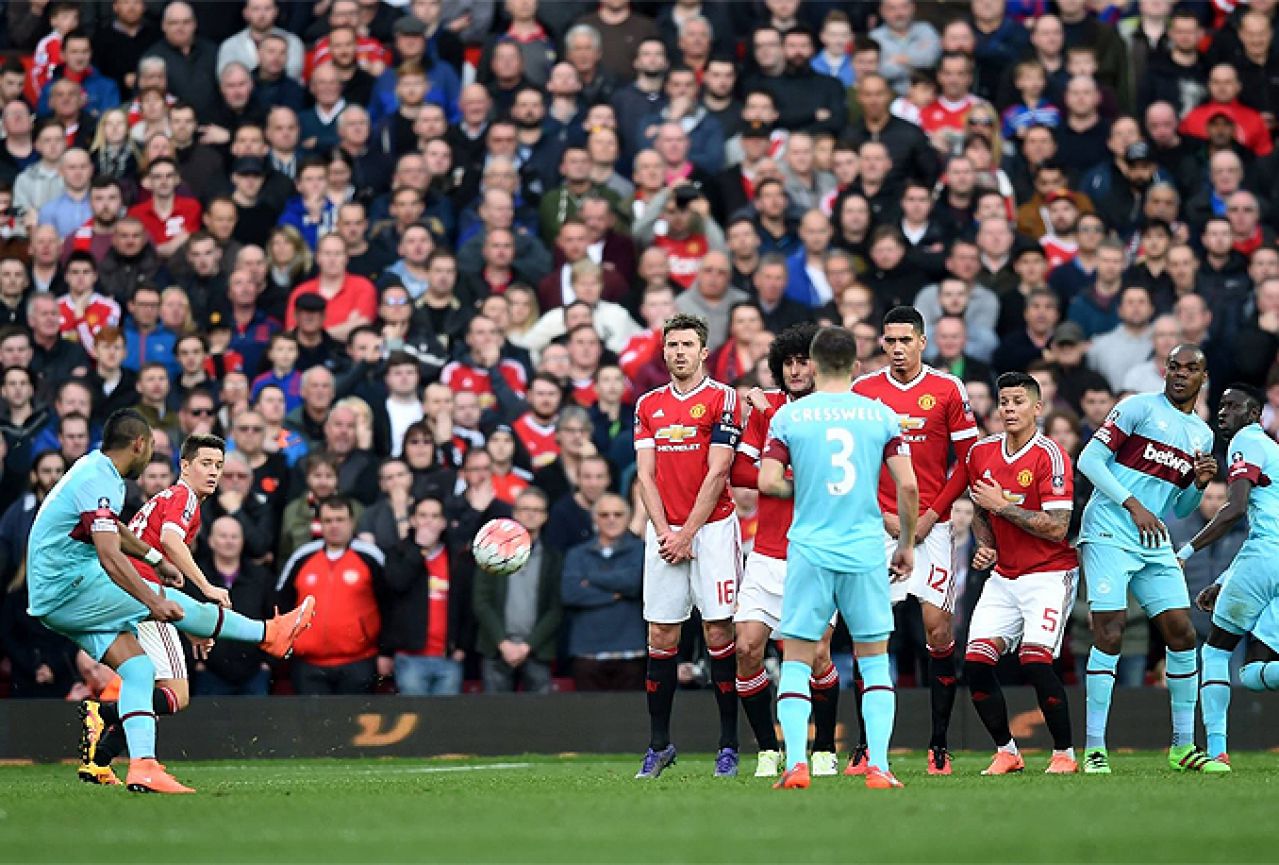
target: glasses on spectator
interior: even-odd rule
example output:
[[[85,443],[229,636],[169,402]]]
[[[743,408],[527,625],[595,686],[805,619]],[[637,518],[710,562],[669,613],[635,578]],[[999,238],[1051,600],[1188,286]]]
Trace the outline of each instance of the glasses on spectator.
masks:
[[[536,513],[546,513],[548,508],[538,505],[520,505],[518,504],[513,507],[513,511],[517,512]]]
[[[382,299],[382,303],[389,306],[401,306],[410,304],[409,298],[405,297],[393,296],[395,297],[385,297]]]
[[[235,431],[238,432],[259,433],[264,432],[264,426],[257,425],[253,426],[239,426],[235,427]]]
[[[980,117],[971,117],[968,123],[972,126],[994,126],[994,121],[992,118]]]
[[[622,511],[602,511],[597,514],[600,519],[607,518],[624,518],[627,514]]]
[[[199,416],[212,416],[215,414],[215,410],[211,407],[193,407],[188,410],[192,415]]]
[[[1094,233],[1104,233],[1104,228],[1099,225],[1088,224],[1079,226],[1078,230],[1081,232]]]

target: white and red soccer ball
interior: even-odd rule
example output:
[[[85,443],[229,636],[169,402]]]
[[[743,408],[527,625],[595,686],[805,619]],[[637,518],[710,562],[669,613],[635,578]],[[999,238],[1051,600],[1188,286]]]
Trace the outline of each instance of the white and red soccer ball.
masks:
[[[531,554],[532,541],[528,532],[520,523],[508,518],[497,518],[488,522],[480,528],[472,542],[472,551],[476,564],[482,569],[499,576],[511,575],[525,565]]]

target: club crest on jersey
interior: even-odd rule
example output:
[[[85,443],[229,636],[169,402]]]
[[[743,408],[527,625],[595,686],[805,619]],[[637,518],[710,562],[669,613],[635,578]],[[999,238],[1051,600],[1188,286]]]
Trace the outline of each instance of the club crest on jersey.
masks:
[[[937,403],[936,398],[931,394],[925,394],[918,398],[918,405],[921,410],[926,411],[930,411]]]
[[[705,416],[707,409],[705,405],[701,403],[698,403],[691,407],[689,414],[694,419],[700,419]]]
[[[1032,472],[1027,469],[1023,469],[1018,473],[1017,478],[1019,484],[1023,487],[1029,487],[1033,481],[1034,477]]]
[[[686,439],[693,438],[697,432],[695,428],[678,424],[673,424],[658,430],[655,434],[655,438],[665,440],[675,444],[682,444]]]
[[[349,585],[354,585],[358,583],[360,579],[360,573],[355,570],[347,570],[342,573],[342,578],[345,583]]]
[[[1231,454],[1231,463],[1234,464],[1242,463],[1244,460],[1244,455],[1240,450]]]

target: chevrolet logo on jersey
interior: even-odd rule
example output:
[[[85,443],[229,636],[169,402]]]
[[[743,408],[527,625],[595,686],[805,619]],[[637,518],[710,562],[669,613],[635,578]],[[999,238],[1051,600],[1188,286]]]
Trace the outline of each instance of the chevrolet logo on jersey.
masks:
[[[1003,498],[1008,502],[1019,506],[1024,503],[1026,496],[1008,491],[1003,491]]]
[[[681,444],[686,439],[695,437],[697,431],[695,427],[686,426],[678,424],[674,424],[658,430],[655,434],[655,438],[665,440],[675,444]]]
[[[909,415],[899,415],[898,416],[899,425],[903,432],[914,431],[920,430],[924,428],[926,421],[924,418],[915,418]]]

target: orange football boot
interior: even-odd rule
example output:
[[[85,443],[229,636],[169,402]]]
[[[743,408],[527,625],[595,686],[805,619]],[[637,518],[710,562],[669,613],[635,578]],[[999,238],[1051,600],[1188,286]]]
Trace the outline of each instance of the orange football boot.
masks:
[[[293,646],[302,631],[311,626],[315,613],[315,599],[308,595],[297,608],[283,615],[277,613],[273,618],[266,622],[266,636],[258,646],[266,653],[278,658],[287,658],[291,654]]]
[[[786,770],[778,781],[773,784],[773,789],[806,789],[810,787],[811,779],[808,764],[800,763],[791,769]]]
[[[185,794],[196,793],[194,789],[184,786],[169,774],[163,765],[153,758],[131,759],[126,781],[127,789],[133,792],[172,794]]]
[[[1025,767],[1025,763],[1020,754],[1014,754],[1003,751],[997,751],[991,763],[987,769],[983,770],[982,775],[1000,775],[1021,772]]]

